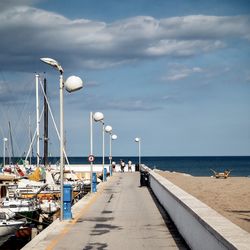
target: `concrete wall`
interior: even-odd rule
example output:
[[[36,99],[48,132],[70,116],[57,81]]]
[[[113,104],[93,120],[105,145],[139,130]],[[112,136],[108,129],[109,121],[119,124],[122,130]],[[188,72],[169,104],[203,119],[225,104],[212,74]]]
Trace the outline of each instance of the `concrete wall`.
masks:
[[[154,193],[173,221],[179,231],[191,249],[203,250],[220,249],[250,249],[250,234],[228,220],[219,214],[214,210],[170,182],[165,178],[159,175],[156,171],[146,168],[150,173],[150,185]]]

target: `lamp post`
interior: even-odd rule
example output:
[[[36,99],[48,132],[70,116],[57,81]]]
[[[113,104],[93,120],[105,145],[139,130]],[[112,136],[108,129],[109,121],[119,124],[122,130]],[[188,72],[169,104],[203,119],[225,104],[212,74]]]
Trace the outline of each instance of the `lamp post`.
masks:
[[[60,99],[60,186],[61,204],[60,221],[64,220],[64,204],[63,206],[64,198],[63,186],[64,178],[64,105],[63,107],[64,103],[63,104],[64,98],[63,94],[64,86],[68,92],[71,92],[76,91],[82,88],[83,84],[82,80],[78,77],[74,76],[70,76],[64,83],[63,76],[63,71],[64,73],[62,66],[55,60],[51,58],[40,58],[41,61],[53,67],[57,70],[59,71],[60,75],[59,79]]]
[[[110,136],[110,149],[109,160],[110,164],[109,165],[109,169],[110,175],[112,175],[111,166],[111,158],[112,160],[111,152],[112,148],[111,150],[111,141],[112,131],[112,127],[108,125],[105,127],[105,132],[107,132]]]
[[[104,127],[105,123],[104,125],[104,117],[103,113],[99,112],[96,112],[93,116],[94,121],[99,122],[103,123],[102,124],[102,167],[103,177],[103,181],[105,180],[104,175],[104,171],[105,157],[104,159],[105,155],[105,144],[104,131],[105,133]]]
[[[93,114],[94,113],[90,112],[90,121],[89,119],[90,123],[90,155],[93,155],[93,124],[92,126],[93,122]],[[91,166],[90,182],[91,184],[91,194],[93,191],[93,178],[92,180],[93,176],[93,161],[90,162]]]
[[[137,138],[139,137],[135,138],[135,142],[139,143],[138,144],[138,150],[139,164],[139,169],[141,166],[141,138]]]
[[[110,133],[110,172],[112,176],[112,170],[113,172],[112,165],[112,140],[116,140],[117,139],[117,135],[113,134],[111,135]]]
[[[9,140],[7,138],[3,138],[3,167],[5,167],[5,154],[6,146],[6,142]]]

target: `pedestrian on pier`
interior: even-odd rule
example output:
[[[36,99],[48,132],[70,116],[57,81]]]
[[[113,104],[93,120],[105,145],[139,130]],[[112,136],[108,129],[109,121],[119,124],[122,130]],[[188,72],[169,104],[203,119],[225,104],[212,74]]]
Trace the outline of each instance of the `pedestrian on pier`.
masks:
[[[112,167],[112,171],[115,172],[116,166],[116,162],[113,161],[111,165]]]
[[[132,161],[130,159],[128,162],[128,172],[132,172]]]
[[[121,160],[120,163],[121,168],[121,172],[124,172],[125,164],[124,160]]]

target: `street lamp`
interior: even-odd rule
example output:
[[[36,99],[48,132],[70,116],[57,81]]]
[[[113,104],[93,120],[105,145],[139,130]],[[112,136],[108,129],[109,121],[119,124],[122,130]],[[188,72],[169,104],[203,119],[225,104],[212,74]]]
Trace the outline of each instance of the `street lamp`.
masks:
[[[113,134],[112,136],[112,140],[116,140],[118,138],[117,135]]]
[[[64,86],[68,92],[71,92],[76,91],[82,88],[83,87],[83,83],[81,79],[81,78],[74,76],[70,76],[64,83],[63,76],[63,71],[64,73],[62,66],[55,60],[51,58],[40,58],[41,61],[53,67],[60,72],[60,77],[59,85],[60,91],[60,186],[61,204],[60,221],[64,220],[64,203],[63,205],[64,199],[63,185],[64,179],[64,128],[64,108],[63,97],[63,93]]]
[[[138,150],[139,164],[139,169],[141,166],[141,138],[136,137],[135,140],[136,143],[137,141],[138,145]]]
[[[8,140],[7,138],[3,138],[3,169],[5,166],[5,155],[6,145],[5,145]]]
[[[112,156],[112,141],[111,143],[112,139],[112,127],[108,125],[105,127],[105,132],[107,132],[110,136],[110,147],[109,160],[110,164],[109,165],[109,170],[111,176],[112,174],[112,168],[111,164]]]
[[[107,180],[106,179],[104,171],[105,160],[104,156],[105,158],[105,144],[104,131],[105,133],[104,124],[105,126],[104,121],[104,117],[103,113],[99,112],[95,112],[97,113],[94,113],[93,117],[94,121],[99,122],[103,123],[102,124],[102,163],[103,181]]]
[[[112,156],[112,140],[116,140],[117,139],[117,135],[113,134],[111,137],[110,142],[110,170],[112,174],[113,169],[112,168],[112,162],[111,164]]]

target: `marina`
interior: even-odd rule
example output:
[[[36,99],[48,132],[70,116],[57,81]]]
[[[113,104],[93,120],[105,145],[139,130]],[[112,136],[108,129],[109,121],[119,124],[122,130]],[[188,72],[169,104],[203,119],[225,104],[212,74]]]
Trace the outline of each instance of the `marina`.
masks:
[[[0,175],[1,200],[0,207],[1,231],[0,229],[1,245],[14,235],[19,238],[31,239],[58,218],[60,214],[60,203],[61,199],[60,194],[60,187],[59,185],[60,175],[57,169],[56,165],[51,165],[45,172],[45,180],[40,174],[42,166],[33,169],[35,170],[27,174],[18,174],[18,171],[15,171],[15,166],[12,166],[13,173],[10,173],[3,168],[3,171]],[[79,172],[72,170],[65,170],[64,177],[64,182],[72,187],[72,197],[71,204],[74,204],[90,191],[90,172],[88,172],[88,166],[84,165],[80,166],[70,166]],[[98,175],[98,182],[100,182],[102,177],[102,167],[96,165],[94,169]],[[18,168],[22,169],[22,173],[26,173],[26,169],[30,169],[30,166],[19,165]]]

